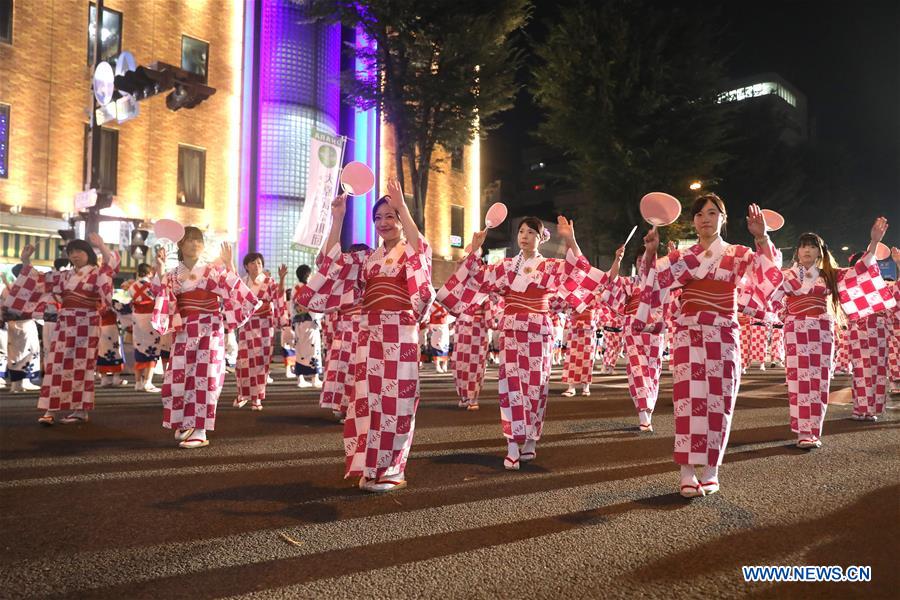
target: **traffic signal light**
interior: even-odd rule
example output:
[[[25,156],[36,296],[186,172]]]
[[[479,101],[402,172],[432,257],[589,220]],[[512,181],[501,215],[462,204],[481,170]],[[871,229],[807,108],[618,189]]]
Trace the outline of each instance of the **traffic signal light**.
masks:
[[[139,66],[134,70],[115,76],[115,90],[120,94],[129,94],[139,101],[167,91],[174,89],[166,98],[166,104],[169,109],[174,111],[184,108],[193,108],[215,93],[216,89],[204,84],[200,75],[185,70],[166,63],[156,62],[148,66]]]

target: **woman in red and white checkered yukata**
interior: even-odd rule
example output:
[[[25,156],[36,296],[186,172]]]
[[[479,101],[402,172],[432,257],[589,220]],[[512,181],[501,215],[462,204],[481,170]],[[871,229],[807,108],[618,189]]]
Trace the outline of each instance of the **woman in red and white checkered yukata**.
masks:
[[[405,471],[415,429],[415,415],[419,400],[419,355],[418,324],[425,316],[434,298],[434,290],[431,284],[431,249],[418,230],[405,202],[399,182],[392,179],[387,186],[387,195],[375,202],[372,215],[376,232],[384,243],[376,249],[342,253],[339,241],[346,208],[346,195],[341,195],[332,202],[332,225],[320,269],[298,295],[296,303],[316,312],[331,312],[349,307],[361,300],[362,310],[359,322],[359,336],[354,361],[356,368],[353,397],[348,406],[344,427],[345,477],[359,477],[359,488],[372,492],[388,492],[406,487]]]
[[[883,301],[880,295],[857,295],[863,288],[885,288],[878,274],[873,277],[866,265],[874,263],[874,253],[859,262],[860,268],[838,269],[824,239],[813,233],[805,233],[799,238],[794,257],[795,266],[785,272],[784,281],[771,298],[772,305],[778,308],[785,307],[786,374],[789,398],[791,431],[797,435],[797,446],[801,448],[820,448],[833,368],[832,360],[835,348],[833,332],[835,317],[841,314],[841,290],[845,290],[860,299],[860,303],[849,303],[844,312],[857,318],[864,318],[873,313],[872,299],[879,304]],[[877,221],[872,230],[873,239],[870,248],[872,252],[883,234],[881,221]]]
[[[518,470],[521,462],[527,462],[536,458],[536,445],[541,436],[547,402],[553,345],[553,331],[549,312],[551,296],[564,294],[564,289],[570,292],[564,299],[575,309],[583,309],[586,302],[577,292],[591,267],[577,245],[572,224],[561,215],[558,219],[558,232],[565,241],[568,251],[565,260],[543,258],[538,251],[539,244],[549,239],[549,233],[538,218],[528,217],[522,220],[517,235],[520,253],[493,265],[484,265],[480,257],[480,249],[488,231],[475,232],[471,246],[472,251],[438,293],[438,300],[452,310],[462,310],[476,300],[480,293],[494,293],[505,298],[505,306],[501,326],[501,360],[499,372],[499,398],[502,428],[508,445],[504,466],[507,470]]]
[[[238,350],[235,373],[237,382],[238,394],[234,402],[235,407],[241,408],[249,402],[253,411],[263,411],[262,401],[265,399],[274,345],[275,330],[288,325],[285,300],[284,283],[287,273],[287,265],[280,265],[278,272],[279,278],[277,282],[264,270],[264,256],[255,252],[246,254],[242,262],[247,275],[242,280],[260,303],[250,318],[237,330]]]
[[[220,260],[209,264],[201,259],[205,246],[203,234],[198,228],[189,226],[178,243],[179,263],[173,271],[165,272],[166,252],[161,247],[157,252],[157,274],[154,278],[155,304],[151,324],[161,334],[174,332],[169,365],[165,373],[162,394],[164,429],[175,429],[175,438],[180,447],[190,449],[208,446],[207,432],[215,429],[217,403],[225,377],[225,328],[237,328],[251,317],[258,305],[257,298],[235,272],[231,246],[227,243],[222,243]]]
[[[449,367],[453,370],[456,391],[459,398],[458,407],[472,411],[479,410],[479,397],[483,384],[488,358],[490,338],[490,325],[492,320],[496,319],[496,302],[493,302],[490,294],[480,294],[478,298],[467,306],[455,305],[462,312],[450,313],[457,317],[454,326],[454,346]]]
[[[691,212],[700,243],[682,251],[677,250],[656,261],[659,236],[655,228],[645,237],[645,260],[650,267],[641,294],[641,302],[632,324],[635,331],[660,331],[663,323],[652,325],[651,311],[664,305],[671,289],[682,288],[681,304],[676,321],[674,341],[674,378],[673,393],[675,428],[674,461],[681,466],[681,494],[686,497],[701,496],[719,491],[718,469],[726,450],[741,375],[739,329],[736,314],[738,309],[756,319],[764,316],[768,299],[784,278],[778,265],[780,257],[766,234],[766,228],[760,208],[756,205],[749,206],[747,228],[755,239],[757,251],[753,253],[748,247],[728,244],[720,237],[727,218],[724,202],[713,193],[695,199]],[[694,465],[704,465],[700,480],[696,475]]]
[[[754,361],[758,364],[759,370],[764,371],[766,354],[769,341],[769,334],[770,328],[766,318],[767,313],[761,319],[747,317],[746,320],[741,322],[741,343],[742,365],[742,373],[746,373]]]
[[[599,321],[603,330],[603,352],[602,363],[600,374],[605,375],[613,375],[615,372],[615,368],[622,351],[622,346],[624,341],[623,332],[623,317],[606,307],[601,313]]]
[[[579,313],[572,311],[567,321],[568,340],[562,379],[569,386],[560,394],[564,397],[573,397],[576,393],[576,386],[580,385],[582,389],[581,396],[589,396],[592,381],[596,347],[596,329],[598,324],[599,312],[595,307],[599,296],[595,294],[589,300],[588,308]]]
[[[849,277],[843,278],[840,288],[840,300],[848,319],[849,344],[852,367],[852,395],[854,402],[852,418],[856,420],[875,421],[883,414],[889,392],[888,359],[888,341],[898,300],[894,297],[896,290],[896,283],[888,285],[880,276],[880,271],[874,256],[874,247],[871,243],[865,254],[852,256],[850,262]],[[872,282],[862,285],[854,285],[854,274],[859,278],[871,277]],[[873,237],[879,224],[879,220],[873,230]],[[884,220],[883,225],[886,230],[887,224]]]
[[[108,250],[98,234],[90,234],[88,242],[81,240],[71,240],[65,250],[74,269],[41,273],[31,267],[30,260],[35,248],[29,244],[23,248],[20,259],[24,266],[19,276],[9,289],[9,294],[4,302],[4,308],[26,316],[33,315],[40,317],[47,301],[51,301],[54,295],[61,298],[61,305],[48,358],[45,364],[38,408],[47,411],[38,421],[43,425],[53,425],[57,410],[72,411],[69,415],[59,420],[62,424],[87,422],[94,405],[94,381],[100,330],[101,313],[112,304],[113,278],[118,271],[119,257]],[[100,266],[92,246],[100,250],[104,260]]]
[[[601,302],[609,307],[612,312],[624,317],[623,334],[627,363],[626,367],[629,385],[629,391],[639,416],[639,431],[644,432],[652,432],[652,416],[658,396],[663,348],[665,337],[662,332],[635,332],[631,326],[639,305],[643,278],[646,274],[647,264],[638,258],[639,274],[625,277],[618,275],[625,247],[620,247],[617,251],[601,296]],[[651,322],[665,322],[664,309],[668,307],[669,303],[654,310]]]

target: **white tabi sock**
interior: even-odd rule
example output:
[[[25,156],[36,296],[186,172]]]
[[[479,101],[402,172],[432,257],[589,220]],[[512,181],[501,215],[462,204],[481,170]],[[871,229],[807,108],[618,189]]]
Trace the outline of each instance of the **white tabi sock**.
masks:
[[[701,478],[701,482],[705,482],[718,481],[718,466],[705,466],[703,470]]]
[[[193,433],[190,435],[189,439],[198,439],[203,440],[207,439],[206,430],[204,429],[197,429],[195,428]]]
[[[522,452],[525,453],[535,453],[536,449],[537,440],[527,439],[523,447]]]
[[[695,470],[693,465],[681,465],[681,485],[693,485],[696,478]]]
[[[519,445],[514,441],[508,441],[508,447],[507,456],[512,460],[517,460],[520,455]]]
[[[646,426],[651,424],[651,413],[645,410],[641,410],[639,413],[639,420],[640,424]]]

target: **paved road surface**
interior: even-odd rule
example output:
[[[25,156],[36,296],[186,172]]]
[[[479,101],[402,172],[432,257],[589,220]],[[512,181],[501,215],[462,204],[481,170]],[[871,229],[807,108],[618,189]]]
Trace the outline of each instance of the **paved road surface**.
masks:
[[[34,596],[94,598],[578,598],[772,598],[894,598],[900,586],[900,476],[898,414],[892,407],[879,423],[851,422],[847,377],[837,378],[821,451],[796,450],[788,427],[783,371],[753,372],[744,379],[725,465],[721,468],[722,494],[688,501],[677,495],[678,474],[671,458],[673,432],[670,377],[665,376],[653,435],[639,435],[624,375],[598,378],[590,398],[563,398],[555,371],[547,423],[536,461],[513,474],[502,469],[505,445],[499,433],[495,369],[491,369],[481,412],[458,411],[450,377],[426,372],[406,490],[385,496],[364,494],[343,478],[340,427],[318,405],[315,391],[299,391],[278,371],[263,413],[232,409],[233,382],[223,395],[218,427],[205,450],[181,450],[161,427],[158,397],[121,390],[101,390],[91,424],[43,428],[36,425],[35,394],[0,394],[0,597]],[[741,565],[871,565],[871,583],[744,583]]]

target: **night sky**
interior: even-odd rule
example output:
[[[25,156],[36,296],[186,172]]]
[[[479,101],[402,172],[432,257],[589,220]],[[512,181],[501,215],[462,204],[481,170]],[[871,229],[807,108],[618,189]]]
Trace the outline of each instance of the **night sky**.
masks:
[[[876,206],[900,229],[900,0],[861,0],[856,2],[769,0],[715,2],[708,0],[702,3],[717,11],[725,29],[724,44],[733,55],[728,66],[728,75],[735,78],[770,71],[780,74],[807,96],[809,111],[820,143],[841,145],[853,158],[851,174],[852,184],[871,205],[866,212]],[[526,93],[521,93],[516,108],[502,115],[503,127],[489,135],[486,160],[487,180],[515,171],[514,149],[530,143],[526,132],[532,131],[541,117]],[[556,1],[536,0],[533,20],[527,33],[537,40],[542,39],[548,21],[553,19],[560,6]],[[523,74],[522,81],[527,84],[527,75]]]

